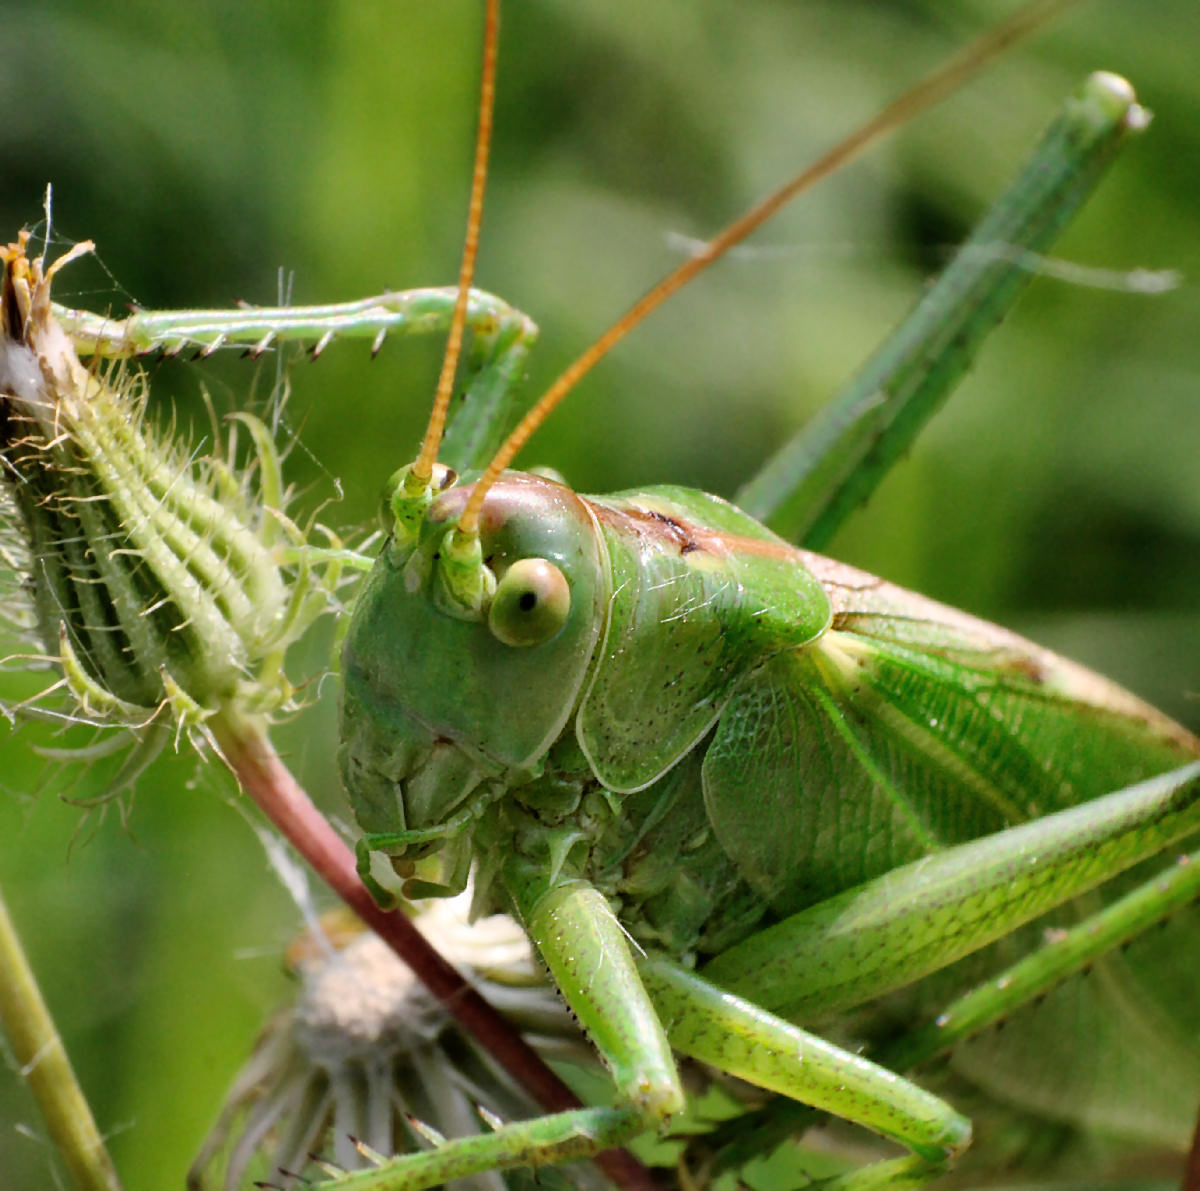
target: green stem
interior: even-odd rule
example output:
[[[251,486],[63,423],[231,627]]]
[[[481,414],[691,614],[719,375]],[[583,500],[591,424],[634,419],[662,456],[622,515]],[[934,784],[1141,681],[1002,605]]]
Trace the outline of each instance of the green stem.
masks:
[[[19,1069],[28,1082],[63,1161],[80,1191],[121,1191],[122,1186],[34,976],[5,903],[0,894],[0,1016],[11,1043]]]

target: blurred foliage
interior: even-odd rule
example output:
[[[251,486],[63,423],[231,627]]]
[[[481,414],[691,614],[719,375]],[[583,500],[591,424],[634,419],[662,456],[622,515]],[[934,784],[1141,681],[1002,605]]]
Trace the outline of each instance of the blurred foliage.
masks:
[[[1182,284],[1157,297],[1040,279],[947,410],[836,545],[847,560],[1017,629],[1111,674],[1196,727],[1200,722],[1200,347],[1200,225],[1194,216],[1200,173],[1200,9],[1190,0],[1143,6],[1100,0],[1081,8],[788,213],[629,340],[552,419],[524,459],[555,466],[586,492],[668,479],[726,493],[853,371],[1008,177],[1065,94],[1091,68],[1128,75],[1157,117],[1065,240],[1062,256],[1099,270],[1178,269]],[[0,219],[10,232],[39,220],[44,184],[53,182],[56,235],[98,241],[99,262],[71,266],[57,297],[92,309],[275,302],[282,268],[293,301],[330,301],[454,279],[474,126],[479,5],[374,0],[108,4],[4,0],[0,21],[9,50],[0,80]],[[542,324],[531,387],[538,387],[679,257],[676,236],[705,235],[1012,4],[898,0],[518,0],[504,14],[497,138],[479,278]],[[189,756],[162,762],[142,784],[128,819],[85,815],[57,796],[86,796],[90,783],[33,755],[39,734],[24,729],[3,744],[0,878],[130,1190],[177,1185],[233,1074],[286,985],[278,952],[298,920],[220,773],[202,774]],[[323,518],[348,527],[370,518],[380,482],[411,454],[436,370],[438,343],[390,344],[372,365],[361,345],[341,345],[293,372],[291,474],[311,507],[345,489]],[[39,1123],[15,1075],[0,1078],[0,1172],[15,1191],[54,1185]],[[272,369],[231,358],[201,366],[156,366],[155,397],[195,411],[202,384],[228,409],[270,391]],[[279,735],[324,806],[347,818],[332,777],[332,703],[328,696]],[[9,699],[37,689],[34,678],[6,680]]]

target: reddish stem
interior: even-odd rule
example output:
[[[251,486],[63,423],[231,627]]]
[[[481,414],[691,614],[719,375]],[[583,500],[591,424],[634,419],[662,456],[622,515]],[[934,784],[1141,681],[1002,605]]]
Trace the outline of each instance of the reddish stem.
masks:
[[[1181,1186],[1181,1191],[1200,1191],[1200,1114],[1198,1114],[1197,1123],[1194,1131]]]
[[[580,1102],[498,1011],[432,946],[402,911],[385,911],[377,906],[357,875],[354,856],[282,762],[265,733],[254,722],[229,718],[211,724],[223,757],[246,792],[331,889],[401,958],[462,1026],[470,1032],[545,1110],[555,1112],[581,1107]],[[606,1150],[594,1160],[617,1185],[629,1191],[653,1191],[657,1187],[649,1172],[625,1150]]]

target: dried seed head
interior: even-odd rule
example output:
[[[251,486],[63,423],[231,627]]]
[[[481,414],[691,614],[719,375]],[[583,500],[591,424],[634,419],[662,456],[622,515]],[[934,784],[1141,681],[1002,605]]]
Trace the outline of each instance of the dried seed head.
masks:
[[[38,636],[49,659],[57,662],[86,716],[112,722],[141,725],[168,709],[179,723],[194,724],[220,708],[268,709],[286,700],[288,691],[278,672],[278,652],[299,629],[291,596],[270,544],[279,527],[222,460],[196,461],[150,432],[143,422],[144,379],[132,370],[85,369],[50,303],[50,284],[57,270],[92,246],[83,243],[48,267],[27,255],[28,234],[0,251],[0,452],[11,521],[22,531]],[[262,451],[266,435],[255,435]]]
[[[322,919],[325,935],[310,935],[290,951],[301,984],[294,1004],[274,1017],[230,1091],[225,1108],[188,1175],[192,1191],[232,1191],[251,1178],[274,1179],[281,1169],[307,1174],[329,1173],[329,1166],[309,1161],[314,1151],[345,1171],[371,1167],[373,1154],[391,1154],[421,1148],[437,1135],[458,1136],[484,1131],[492,1120],[526,1118],[538,1107],[453,1020],[377,936]],[[595,1059],[539,964],[523,931],[502,915],[467,924],[468,897],[428,903],[415,922],[545,1056],[594,1070]],[[537,1186],[555,1191],[597,1191],[605,1184],[590,1165],[543,1172],[536,1184],[523,1172],[480,1174],[461,1182],[464,1191],[506,1191]]]

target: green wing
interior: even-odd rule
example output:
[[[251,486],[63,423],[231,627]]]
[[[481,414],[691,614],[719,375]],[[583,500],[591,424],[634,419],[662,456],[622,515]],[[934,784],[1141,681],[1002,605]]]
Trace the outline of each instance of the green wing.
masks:
[[[780,653],[744,679],[723,711],[703,766],[704,797],[714,832],[744,878],[783,915],[945,845],[976,837],[1119,788],[1200,755],[1200,742],[1170,720],[1106,680],[1006,631],[822,557],[805,553],[805,563],[824,585],[835,610],[831,630],[807,647]]]

